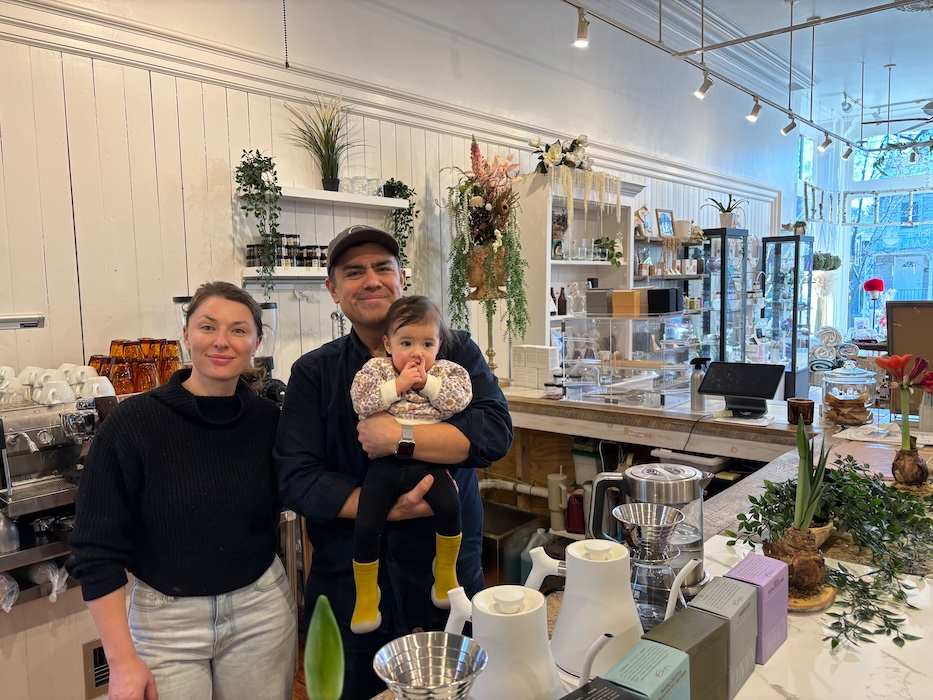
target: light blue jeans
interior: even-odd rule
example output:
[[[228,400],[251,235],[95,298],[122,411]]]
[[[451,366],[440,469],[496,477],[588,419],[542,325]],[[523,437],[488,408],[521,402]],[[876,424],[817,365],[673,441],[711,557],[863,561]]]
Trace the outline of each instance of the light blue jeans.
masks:
[[[129,618],[130,629],[137,651],[154,675],[160,700],[291,700],[295,667],[297,623],[296,607],[282,564],[277,556],[269,569],[252,584],[223,595],[195,597],[170,597],[137,580],[132,591]]]

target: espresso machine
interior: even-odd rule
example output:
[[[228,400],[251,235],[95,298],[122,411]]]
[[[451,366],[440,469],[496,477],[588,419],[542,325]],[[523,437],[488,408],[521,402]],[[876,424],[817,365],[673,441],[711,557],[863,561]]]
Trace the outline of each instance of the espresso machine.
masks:
[[[116,404],[116,397],[101,397],[97,399],[85,399],[54,405],[32,404],[0,411],[0,456],[2,463],[0,474],[0,510],[11,519],[44,511],[73,503],[77,492],[78,468],[84,446],[93,436],[100,421],[100,414],[95,402]]]

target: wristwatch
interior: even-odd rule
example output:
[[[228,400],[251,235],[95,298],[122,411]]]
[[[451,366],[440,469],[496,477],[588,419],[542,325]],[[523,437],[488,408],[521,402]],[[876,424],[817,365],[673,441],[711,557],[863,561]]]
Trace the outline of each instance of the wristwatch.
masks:
[[[415,448],[414,434],[412,425],[402,425],[402,435],[397,445],[395,456],[401,459],[412,459]]]

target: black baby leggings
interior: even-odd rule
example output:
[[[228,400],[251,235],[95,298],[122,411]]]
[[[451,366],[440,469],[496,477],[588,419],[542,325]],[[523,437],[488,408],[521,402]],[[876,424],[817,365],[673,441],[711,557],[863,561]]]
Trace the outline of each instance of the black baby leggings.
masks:
[[[452,536],[459,534],[461,530],[459,498],[455,484],[443,466],[412,460],[402,460],[391,456],[371,460],[361,490],[355,527],[354,560],[360,563],[372,562],[379,558],[381,541],[387,516],[400,495],[412,490],[427,474],[434,476],[434,482],[424,499],[431,507],[435,514],[436,532],[441,535]]]

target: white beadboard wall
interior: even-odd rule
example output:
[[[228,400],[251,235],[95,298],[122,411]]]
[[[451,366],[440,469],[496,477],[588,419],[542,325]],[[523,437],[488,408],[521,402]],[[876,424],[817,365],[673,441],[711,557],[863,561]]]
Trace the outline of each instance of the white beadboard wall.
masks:
[[[0,332],[0,364],[54,366],[105,351],[111,338],[177,334],[171,296],[188,294],[208,278],[240,281],[245,244],[254,238],[253,226],[238,212],[233,172],[245,148],[275,155],[281,185],[316,188],[319,178],[308,156],[288,140],[289,116],[282,103],[316,91],[342,95],[352,107],[351,134],[366,145],[351,152],[341,174],[404,180],[417,190],[420,215],[410,249],[415,278],[412,290],[444,303],[446,293],[447,219],[439,204],[456,175],[448,166],[468,167],[470,134],[475,134],[486,156],[516,152],[525,172],[537,163],[525,141],[529,134],[563,134],[548,109],[566,112],[568,105],[556,100],[515,108],[507,85],[489,84],[482,100],[503,101],[499,112],[466,106],[435,83],[407,85],[409,92],[375,83],[379,56],[360,47],[356,58],[343,57],[344,76],[310,68],[315,54],[306,25],[289,23],[290,43],[302,60],[285,70],[265,29],[256,33],[258,44],[235,49],[194,37],[202,25],[184,24],[205,2],[127,4],[2,0],[0,4],[0,247],[0,313],[44,313],[49,318],[45,329]],[[721,150],[732,174],[714,172],[707,152],[693,164],[671,157],[669,142],[644,142],[639,150],[613,145],[631,139],[630,127],[618,133],[589,133],[598,168],[647,183],[640,200],[706,226],[718,226],[715,210],[699,208],[707,197],[723,198],[727,192],[749,198],[747,225],[756,236],[767,235],[781,218],[781,187],[748,177],[747,157],[711,133],[709,147]],[[330,338],[333,303],[322,284],[314,284],[300,301],[291,285],[281,284],[271,298],[280,304],[276,375],[286,379],[292,361]],[[334,232],[354,222],[381,223],[382,215],[372,210],[284,201],[281,231],[301,234],[303,244],[326,244]],[[242,3],[216,22],[242,31],[267,3]],[[544,75],[578,71],[544,52],[534,58]],[[373,3],[354,0],[355,32],[376,33],[376,20],[356,14]],[[766,163],[777,171],[783,152],[768,138]],[[662,72],[680,65],[655,51],[655,64],[644,70]],[[467,66],[484,45],[456,46]],[[487,346],[485,323],[476,316],[473,329],[482,348]],[[181,25],[160,29],[137,19],[149,21],[175,21]],[[505,351],[498,324],[494,331],[497,351]],[[411,53],[412,43],[399,36],[398,44]],[[386,83],[398,83],[398,74],[390,71]],[[618,101],[620,115],[631,108]],[[339,10],[317,8],[327,16]],[[672,131],[671,143],[684,138]]]

